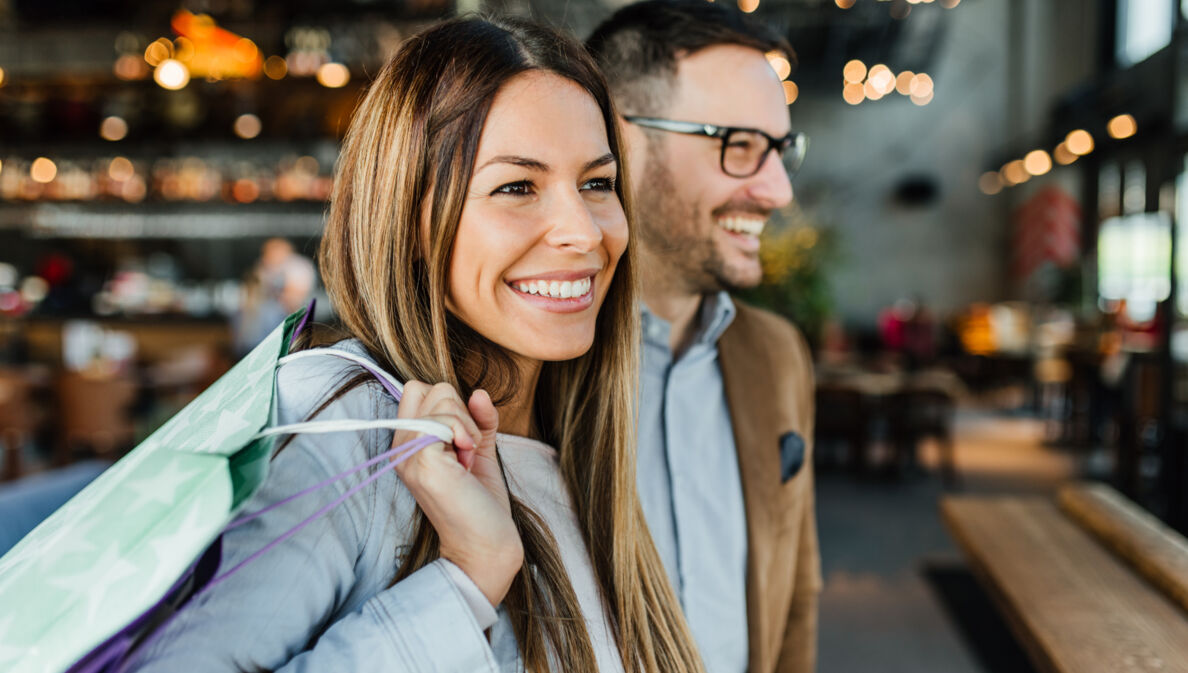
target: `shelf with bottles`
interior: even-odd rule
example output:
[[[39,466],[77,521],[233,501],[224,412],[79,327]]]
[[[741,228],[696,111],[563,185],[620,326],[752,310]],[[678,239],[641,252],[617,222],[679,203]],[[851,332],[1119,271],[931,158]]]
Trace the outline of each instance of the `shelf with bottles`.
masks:
[[[231,152],[157,156],[108,153],[93,155],[40,156],[18,155],[0,156],[0,205],[21,205],[68,202],[93,204],[108,203],[140,204],[215,203],[238,204],[265,203],[325,203],[332,185],[331,170],[336,150],[332,143],[305,155],[290,151],[269,156],[265,153],[248,155]]]

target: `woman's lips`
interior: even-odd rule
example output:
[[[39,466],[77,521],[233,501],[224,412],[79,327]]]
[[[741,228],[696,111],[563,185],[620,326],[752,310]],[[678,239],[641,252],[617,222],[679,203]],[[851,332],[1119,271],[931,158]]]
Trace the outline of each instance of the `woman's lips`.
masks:
[[[506,283],[521,298],[534,306],[551,312],[562,313],[580,312],[592,306],[594,291],[594,276],[583,276],[570,280],[556,280],[539,277]]]

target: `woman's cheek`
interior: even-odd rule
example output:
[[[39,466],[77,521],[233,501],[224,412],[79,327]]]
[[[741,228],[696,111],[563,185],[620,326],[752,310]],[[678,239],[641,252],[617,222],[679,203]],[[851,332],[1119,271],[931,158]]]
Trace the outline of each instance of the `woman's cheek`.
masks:
[[[613,261],[617,260],[624,252],[628,244],[629,234],[627,220],[620,207],[608,220],[603,227],[604,244]]]

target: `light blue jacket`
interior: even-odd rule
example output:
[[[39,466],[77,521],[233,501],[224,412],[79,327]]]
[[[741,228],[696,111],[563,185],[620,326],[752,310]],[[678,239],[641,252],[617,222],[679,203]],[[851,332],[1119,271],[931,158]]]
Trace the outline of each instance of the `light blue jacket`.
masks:
[[[401,548],[409,542],[415,501],[394,474],[386,474],[293,536],[189,604],[136,653],[129,671],[193,672],[260,671],[442,672],[511,671],[521,668],[510,623],[503,609],[496,614],[473,583],[453,564],[439,559],[392,586]],[[366,461],[390,448],[391,430],[297,436],[272,462],[270,475],[246,511],[255,511]],[[332,357],[299,359],[281,367],[278,377],[278,424],[304,421],[337,388],[362,370],[357,365]],[[281,507],[224,535],[222,569],[230,568],[366,478],[366,470]],[[346,393],[317,416],[318,420],[396,418],[396,403],[378,384],[370,383]],[[343,342],[338,348],[366,355],[358,342]],[[491,625],[490,642],[483,631]]]

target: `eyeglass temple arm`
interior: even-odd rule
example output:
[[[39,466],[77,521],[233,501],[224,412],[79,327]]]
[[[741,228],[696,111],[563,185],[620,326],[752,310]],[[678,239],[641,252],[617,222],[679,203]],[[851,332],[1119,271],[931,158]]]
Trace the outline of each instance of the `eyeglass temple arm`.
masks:
[[[633,116],[624,116],[625,120],[638,125],[672,132],[719,137],[724,134],[727,129],[715,125],[692,122],[685,122],[665,119]]]

